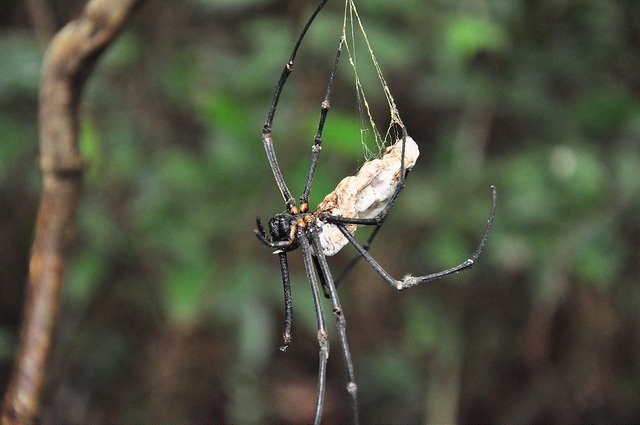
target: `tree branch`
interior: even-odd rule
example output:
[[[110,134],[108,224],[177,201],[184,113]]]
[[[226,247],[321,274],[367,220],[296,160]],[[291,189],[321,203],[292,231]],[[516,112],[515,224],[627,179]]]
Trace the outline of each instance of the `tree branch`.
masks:
[[[33,423],[39,414],[39,400],[45,377],[52,339],[58,314],[62,278],[67,255],[73,240],[75,218],[84,168],[78,145],[78,106],[83,86],[100,55],[115,37],[127,18],[142,0],[90,0],[82,14],[59,31],[50,44],[43,62],[40,97],[40,165],[43,175],[43,188],[29,267],[29,280],[22,328],[14,372],[4,399],[2,425]]]

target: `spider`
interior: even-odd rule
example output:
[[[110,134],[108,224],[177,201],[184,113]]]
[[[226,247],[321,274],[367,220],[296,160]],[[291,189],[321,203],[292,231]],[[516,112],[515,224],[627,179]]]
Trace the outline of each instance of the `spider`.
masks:
[[[328,0],[321,0],[302,30],[278,81],[262,132],[262,140],[273,176],[285,202],[286,209],[269,220],[266,231],[260,219],[256,219],[255,234],[260,241],[278,255],[284,291],[284,326],[282,351],[286,350],[292,339],[292,301],[287,253],[297,249],[301,250],[306,273],[311,289],[315,310],[319,348],[319,368],[314,423],[320,423],[323,406],[329,345],[319,286],[330,301],[332,312],[337,322],[337,331],[347,373],[347,391],[350,396],[354,423],[358,423],[357,385],[346,333],[346,320],[335,288],[359,259],[365,259],[390,287],[400,290],[435,280],[471,267],[477,260],[487,240],[496,210],[496,189],[491,185],[492,202],[490,215],[477,248],[469,258],[460,264],[446,270],[422,276],[407,275],[399,280],[387,273],[368,251],[369,247],[385,220],[391,208],[404,188],[407,172],[414,166],[418,154],[418,148],[399,117],[391,120],[397,136],[395,144],[388,148],[382,158],[365,162],[356,175],[344,178],[314,211],[309,208],[309,197],[313,179],[322,148],[322,133],[330,107],[331,95],[344,40],[340,39],[320,113],[319,123],[311,151],[311,159],[303,192],[297,204],[287,186],[275,155],[272,134],[272,127],[279,99],[288,77],[293,70],[295,57],[305,35],[315,18]],[[350,244],[359,252],[338,279],[334,280],[325,257],[336,254],[345,244]],[[376,226],[364,245],[358,242],[353,235],[357,225]]]

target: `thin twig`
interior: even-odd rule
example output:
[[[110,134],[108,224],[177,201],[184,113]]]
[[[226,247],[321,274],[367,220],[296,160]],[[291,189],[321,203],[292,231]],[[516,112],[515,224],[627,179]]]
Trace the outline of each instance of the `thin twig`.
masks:
[[[22,328],[14,372],[4,399],[2,425],[34,423],[39,413],[39,398],[44,383],[59,306],[59,298],[66,259],[73,240],[75,218],[84,168],[78,145],[78,106],[83,86],[100,55],[114,38],[134,9],[143,0],[90,0],[81,15],[62,28],[53,39],[46,53],[43,63],[40,97],[40,165],[43,175],[43,188],[29,267],[29,280]]]

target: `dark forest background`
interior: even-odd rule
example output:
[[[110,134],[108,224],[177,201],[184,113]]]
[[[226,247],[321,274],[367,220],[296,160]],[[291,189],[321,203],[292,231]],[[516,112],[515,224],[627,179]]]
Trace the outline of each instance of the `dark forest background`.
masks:
[[[362,0],[356,3],[406,126],[422,150],[419,160],[371,252],[395,276],[433,272],[461,262],[472,252],[489,213],[491,183],[498,187],[499,203],[494,229],[479,264],[471,270],[400,294],[392,291],[364,262],[340,289],[359,386],[363,422],[409,423],[444,422],[637,422],[640,418],[640,26],[640,2],[633,0]],[[260,142],[261,127],[280,71],[315,1],[193,0],[146,2],[101,61],[86,90],[82,107],[81,146],[89,162],[78,219],[75,249],[67,271],[56,345],[43,404],[42,421],[52,423],[297,423],[310,421],[314,402],[318,359],[313,306],[299,255],[292,255],[295,339],[287,353],[278,352],[282,322],[282,291],[277,259],[252,235],[256,215],[266,219],[284,208]],[[83,1],[0,2],[0,393],[7,385],[17,339],[39,190],[37,115],[39,68],[48,35],[81,11]],[[291,190],[301,192],[320,107],[342,26],[343,2],[331,0],[308,34],[280,104],[273,131],[279,159]],[[313,206],[364,161],[351,70],[345,60],[340,67],[312,198]],[[349,408],[334,322],[329,315],[331,350],[325,423],[348,422]],[[384,129],[386,102],[371,73],[363,68],[363,83]],[[348,248],[329,261],[336,273],[347,263],[355,251]],[[364,241],[369,230],[360,229],[357,234]]]

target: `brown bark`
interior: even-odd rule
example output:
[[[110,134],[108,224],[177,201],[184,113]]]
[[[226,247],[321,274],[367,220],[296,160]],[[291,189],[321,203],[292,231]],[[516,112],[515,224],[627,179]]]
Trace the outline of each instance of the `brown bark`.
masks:
[[[34,423],[39,413],[39,399],[45,380],[59,306],[59,299],[66,259],[73,240],[75,217],[81,186],[84,163],[78,148],[78,105],[83,85],[100,55],[115,37],[132,11],[143,0],[90,0],[81,15],[61,29],[51,41],[43,62],[40,97],[40,165],[43,175],[43,188],[29,267],[29,277],[22,329],[13,375],[5,395],[2,416],[2,425]]]

